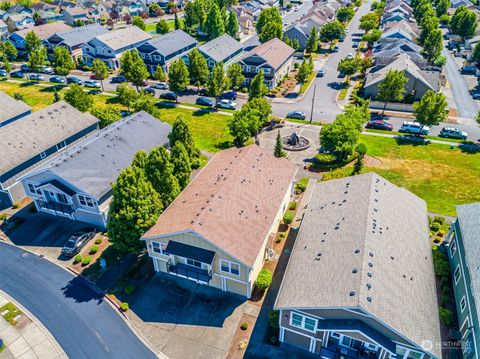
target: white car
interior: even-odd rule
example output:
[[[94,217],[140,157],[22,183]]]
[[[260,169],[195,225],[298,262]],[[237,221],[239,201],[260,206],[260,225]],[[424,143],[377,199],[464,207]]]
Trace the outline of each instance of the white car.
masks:
[[[227,109],[232,109],[232,110],[236,109],[236,102],[230,100],[222,99],[217,103],[217,107]]]
[[[169,87],[168,83],[164,82],[161,82],[152,86],[153,87],[156,89],[160,89],[165,90],[169,89]]]
[[[101,84],[99,82],[92,80],[85,80],[83,83],[83,84],[85,87],[94,88],[101,88]]]
[[[350,53],[347,55],[347,59],[353,59],[353,55],[354,54]]]
[[[402,125],[399,131],[401,132],[408,133],[423,135],[428,135],[430,131],[430,127],[426,126],[422,126],[419,122],[405,121]]]

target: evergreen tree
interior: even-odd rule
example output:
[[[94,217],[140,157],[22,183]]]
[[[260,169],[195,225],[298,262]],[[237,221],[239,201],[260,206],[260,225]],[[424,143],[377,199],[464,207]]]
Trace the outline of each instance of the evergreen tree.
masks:
[[[132,167],[135,167],[140,169],[143,170],[145,169],[147,163],[148,157],[147,153],[143,150],[138,150],[135,155],[132,161]]]
[[[224,33],[225,33],[225,27],[221,13],[220,9],[216,3],[213,3],[209,12],[207,16],[205,27],[205,31],[209,39],[213,39],[218,37]]]
[[[165,34],[169,32],[169,28],[168,24],[166,20],[163,19],[158,22],[157,21],[156,28],[156,32],[160,34]]]
[[[178,142],[182,144],[185,148],[188,154],[190,162],[192,168],[198,168],[200,164],[199,160],[200,156],[200,150],[196,146],[190,129],[187,123],[182,116],[178,116],[173,125],[170,134],[168,135],[170,148],[173,148]]]
[[[283,26],[282,18],[278,7],[271,7],[262,9],[258,18],[256,25],[257,34],[261,34],[263,29],[266,27],[270,27],[274,24],[279,24],[277,25]],[[283,38],[280,35],[279,39]]]
[[[140,239],[147,229],[154,225],[162,211],[163,207],[159,196],[145,176],[141,169],[128,167],[121,172],[118,177],[116,182],[112,187],[112,200],[109,207],[109,211],[107,227],[109,238],[114,247],[122,251],[126,251],[138,254],[144,248],[144,244]]]
[[[231,82],[232,87],[235,89],[240,87],[244,81],[244,77],[242,68],[240,64],[238,63],[233,63],[235,64],[230,65],[227,70],[227,75]]]
[[[195,48],[188,54],[189,61],[188,65],[188,69],[190,77],[199,88],[201,84],[207,83],[209,72],[207,62],[204,56]]]
[[[144,81],[149,77],[149,73],[144,62],[141,57],[139,53],[136,49],[132,49],[123,53],[120,61],[121,63],[120,70],[122,75],[130,82],[135,86],[138,92],[139,86],[143,85]]]
[[[235,38],[237,37],[238,31],[238,23],[236,15],[233,11],[230,11],[228,19],[227,32],[229,35]]]
[[[264,74],[262,69],[258,73],[252,80],[249,91],[249,101],[255,98],[262,98],[267,94],[268,90],[268,89],[264,82]]]
[[[171,160],[174,167],[173,172],[178,181],[181,189],[185,188],[189,182],[190,177],[192,170],[189,157],[187,152],[184,146],[181,142],[177,141],[177,143],[172,147],[171,152]]]
[[[177,197],[180,192],[180,187],[178,181],[173,173],[174,168],[171,162],[170,156],[166,149],[162,146],[152,148],[148,156],[145,168],[145,174],[153,187],[159,194],[164,207],[166,207]]]
[[[174,15],[174,29],[177,30],[181,29],[182,28],[181,25],[180,20],[179,20],[177,12],[175,12]]]
[[[213,97],[218,98],[223,92],[226,88],[226,80],[223,65],[223,63],[218,63],[212,70],[212,72],[208,80],[207,85],[209,95]]]
[[[274,149],[274,156],[278,158],[285,157],[285,153],[283,149],[283,145],[282,140],[280,133],[280,131],[278,131],[277,134],[276,141]]]
[[[436,16],[439,18],[444,15],[446,15],[449,8],[450,8],[451,4],[450,0],[438,0],[435,7]]]
[[[92,68],[92,73],[94,74],[96,79],[100,80],[102,89],[102,91],[104,91],[103,80],[107,78],[109,74],[109,69],[105,63],[102,60],[96,59],[92,62],[91,70]]]
[[[189,77],[189,73],[187,68],[183,60],[180,58],[173,62],[170,66],[168,76],[169,74],[169,81],[170,89],[174,92],[180,92],[185,90],[189,84],[190,80]]]
[[[319,43],[319,36],[317,28],[314,25],[311,30],[310,34],[308,38],[306,46],[306,50],[308,53],[312,53],[317,51]]]
[[[305,57],[300,66],[296,77],[297,81],[302,82],[302,83],[306,82],[313,71],[313,64],[311,59],[310,57],[308,61]]]
[[[70,54],[66,48],[62,47],[54,47],[54,57],[53,66],[57,74],[61,76],[66,76],[75,68],[75,64]]]
[[[156,70],[154,76],[155,79],[159,81],[166,81],[167,77],[162,67],[163,66],[157,65]]]
[[[86,112],[92,107],[93,103],[93,99],[91,95],[83,91],[83,90],[80,86],[76,84],[72,84],[69,89],[65,92],[64,96],[64,100],[71,105],[77,109],[82,112]]]

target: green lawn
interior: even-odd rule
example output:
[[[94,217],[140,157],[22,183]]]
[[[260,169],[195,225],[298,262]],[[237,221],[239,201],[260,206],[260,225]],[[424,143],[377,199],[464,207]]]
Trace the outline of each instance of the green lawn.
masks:
[[[365,132],[379,133],[393,135],[404,136],[408,136],[408,134],[400,132],[394,131],[389,131],[374,129],[365,129]],[[452,142],[461,143],[466,141],[459,139],[447,138],[436,136],[423,136],[428,139],[441,141],[448,142]]]
[[[153,23],[146,24],[146,27],[145,31],[150,33],[151,32],[156,32],[156,23],[157,22]],[[170,20],[166,20],[167,23],[170,30],[173,30],[174,28],[174,20],[172,19],[168,19]],[[160,21],[160,19],[157,20]]]

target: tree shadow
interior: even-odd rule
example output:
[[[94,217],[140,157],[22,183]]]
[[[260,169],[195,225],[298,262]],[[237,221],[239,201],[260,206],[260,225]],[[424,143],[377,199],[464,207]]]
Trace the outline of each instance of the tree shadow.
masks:
[[[178,105],[174,102],[169,101],[165,100],[161,100],[157,102],[156,105],[159,108],[173,108],[177,106]]]
[[[217,113],[217,110],[214,109],[202,108],[193,112],[193,116],[199,117],[213,113]]]
[[[422,146],[425,146],[430,144],[431,143],[429,140],[419,136],[396,136],[395,139],[398,145]]]
[[[104,294],[100,292],[95,290],[92,286],[88,284],[86,280],[81,277],[77,276],[71,280],[61,289],[65,297],[74,299],[76,303],[88,302],[92,300],[96,300],[100,304],[103,300]]]
[[[230,141],[225,141],[215,144],[215,147],[221,150],[227,149],[231,147],[233,147],[234,144]]]
[[[461,151],[462,153],[471,154],[476,154],[480,153],[480,145],[478,145],[474,143],[466,141],[459,144],[458,147]]]
[[[335,90],[340,90],[344,88],[345,88],[346,84],[343,82],[330,82],[326,85]]]

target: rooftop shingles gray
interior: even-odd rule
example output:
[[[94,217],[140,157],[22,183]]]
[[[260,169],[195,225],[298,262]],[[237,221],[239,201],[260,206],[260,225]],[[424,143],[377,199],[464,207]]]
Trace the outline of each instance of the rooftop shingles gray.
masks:
[[[152,36],[146,32],[142,30],[136,26],[132,26],[125,28],[108,32],[104,34],[97,36],[96,39],[108,46],[114,50],[117,50],[144,41],[146,41],[152,38]]]
[[[224,34],[202,45],[198,48],[200,52],[205,54],[210,57],[217,62],[224,62],[226,58],[235,52],[243,48],[242,44],[229,35],[228,34]]]
[[[90,24],[83,26],[74,28],[64,31],[59,32],[55,35],[57,35],[64,40],[62,41],[67,45],[71,47],[77,46],[91,40],[97,36],[110,32],[107,29],[98,24]]]
[[[155,48],[157,52],[158,52],[164,56],[170,55],[198,41],[182,30],[179,29],[157,37],[147,42],[147,44]]]
[[[31,107],[24,102],[19,100],[16,100],[0,90],[0,124],[28,111],[31,111]]]

